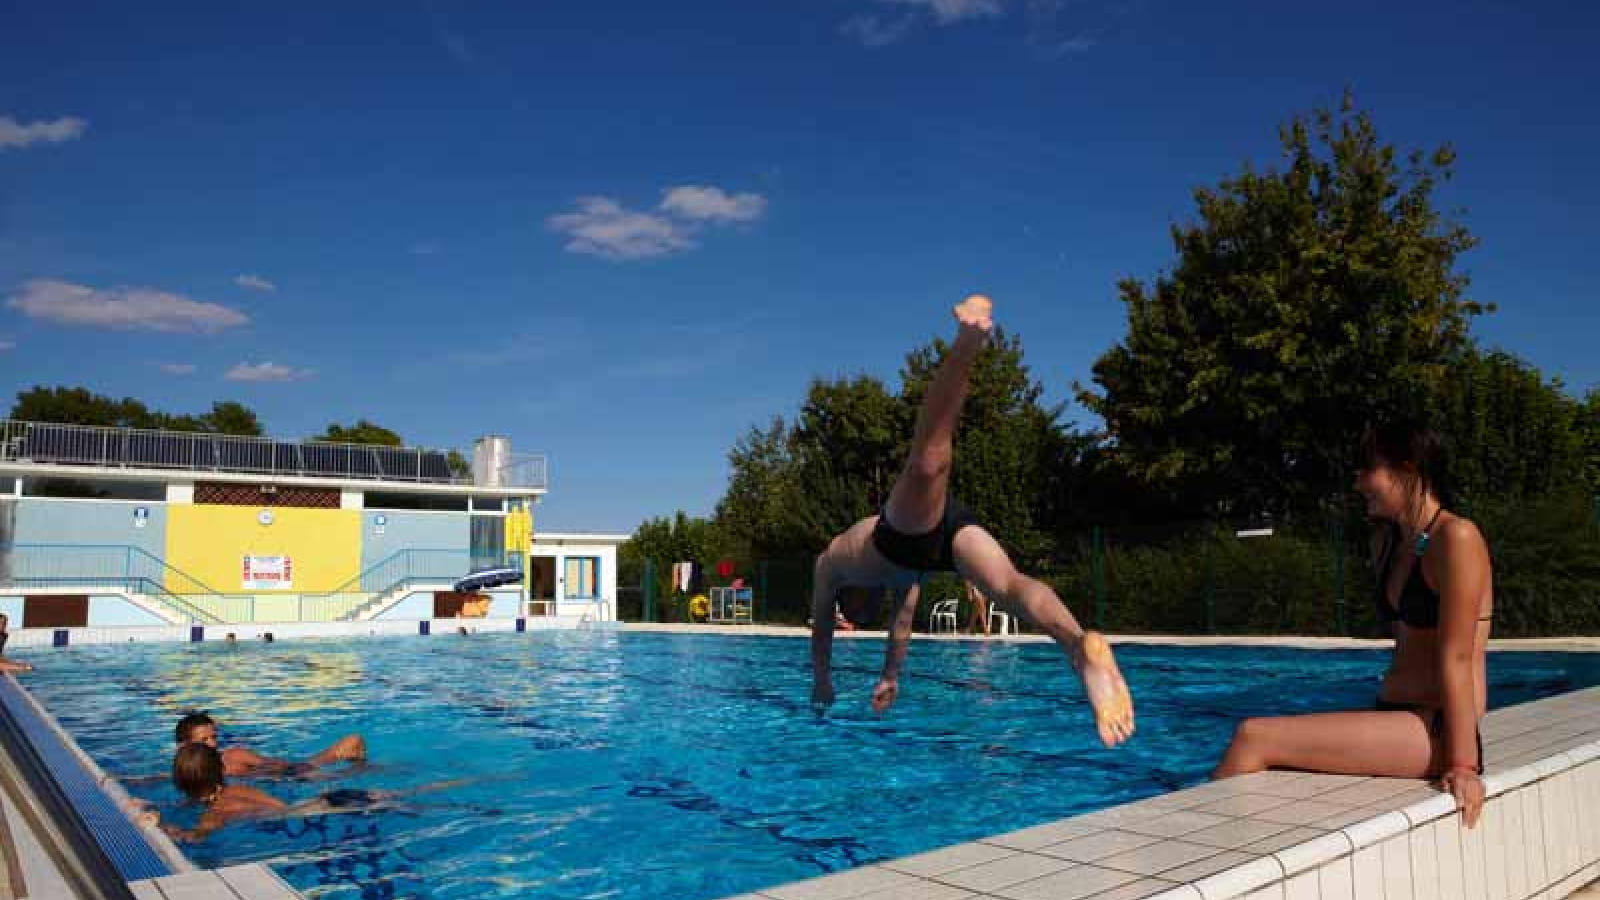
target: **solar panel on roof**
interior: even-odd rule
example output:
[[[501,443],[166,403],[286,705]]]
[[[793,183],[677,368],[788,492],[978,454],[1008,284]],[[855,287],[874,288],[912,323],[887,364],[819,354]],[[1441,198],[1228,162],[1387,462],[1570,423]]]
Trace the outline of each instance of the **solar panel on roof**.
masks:
[[[231,470],[260,471],[271,471],[273,464],[273,445],[264,442],[236,440],[223,437],[215,439],[219,466]]]
[[[71,463],[94,463],[101,459],[104,443],[99,432],[81,430],[65,426],[45,424],[36,424],[29,430],[28,451],[31,458],[40,462]]]
[[[376,452],[381,477],[393,479],[413,479],[419,476],[418,457],[416,453],[398,448],[378,448]]]
[[[448,462],[445,454],[435,451],[427,451],[422,454],[422,470],[421,477],[426,480],[445,481],[452,480]]]
[[[330,475],[343,475],[346,467],[340,458],[342,448],[333,445],[309,443],[301,446],[307,474]]]
[[[364,447],[347,448],[348,457],[350,461],[350,474],[360,477],[377,477],[379,473],[377,457],[373,449]]]
[[[295,443],[277,442],[272,445],[273,459],[273,471],[280,473],[297,473],[304,469],[301,453],[301,446]]]

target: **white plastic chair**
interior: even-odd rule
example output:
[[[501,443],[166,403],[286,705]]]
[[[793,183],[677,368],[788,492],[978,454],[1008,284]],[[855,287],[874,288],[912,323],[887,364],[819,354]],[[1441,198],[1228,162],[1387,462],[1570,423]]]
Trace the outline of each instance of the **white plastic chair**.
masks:
[[[946,626],[949,633],[955,634],[957,630],[957,615],[958,599],[947,599],[934,602],[929,610],[929,633],[939,633],[941,625]]]
[[[1012,633],[1012,618],[1010,614],[1000,610],[991,605],[989,612],[989,629],[992,634],[1008,635]],[[999,630],[995,628],[996,619],[1000,620]]]

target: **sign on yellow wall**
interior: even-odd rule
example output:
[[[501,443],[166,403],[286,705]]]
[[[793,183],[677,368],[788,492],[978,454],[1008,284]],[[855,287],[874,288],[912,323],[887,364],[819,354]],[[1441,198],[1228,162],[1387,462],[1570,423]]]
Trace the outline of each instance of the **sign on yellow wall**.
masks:
[[[359,573],[361,556],[361,511],[278,507],[266,511],[252,506],[173,505],[168,508],[166,559],[173,570],[166,573],[166,588],[178,594],[201,591],[196,582],[219,592],[286,590],[313,592],[335,590]],[[248,576],[243,565],[253,560],[264,564],[259,568],[253,565]],[[269,560],[281,560],[281,570],[266,565]],[[275,578],[255,577],[270,572]],[[255,587],[246,587],[246,581],[254,581]]]

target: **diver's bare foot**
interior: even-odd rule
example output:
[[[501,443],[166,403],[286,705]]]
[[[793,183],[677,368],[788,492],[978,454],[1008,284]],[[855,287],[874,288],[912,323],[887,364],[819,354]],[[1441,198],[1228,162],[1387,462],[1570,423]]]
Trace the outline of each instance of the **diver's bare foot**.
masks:
[[[989,298],[980,294],[975,294],[968,297],[952,309],[959,326],[956,341],[957,346],[981,347],[987,340],[993,326],[992,319],[993,304]]]
[[[1107,747],[1115,747],[1128,739],[1135,730],[1133,703],[1127,686],[1117,666],[1110,646],[1099,632],[1087,631],[1079,644],[1079,673],[1094,711],[1096,726],[1102,741]]]

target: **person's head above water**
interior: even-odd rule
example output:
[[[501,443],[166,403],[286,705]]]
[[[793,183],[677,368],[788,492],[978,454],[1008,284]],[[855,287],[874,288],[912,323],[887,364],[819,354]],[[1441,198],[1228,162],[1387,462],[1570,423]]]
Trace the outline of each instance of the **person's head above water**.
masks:
[[[1358,470],[1354,487],[1366,501],[1368,516],[1398,522],[1406,521],[1420,515],[1430,496],[1437,498],[1440,492],[1443,441],[1437,432],[1417,421],[1396,419],[1369,426],[1362,437],[1357,458]]]
[[[179,746],[191,743],[202,743],[215,748],[217,741],[217,730],[215,720],[204,712],[193,712],[182,717],[175,728],[175,741]]]
[[[188,743],[179,748],[174,759],[172,774],[173,780],[178,789],[191,799],[204,802],[212,799],[225,784],[223,760],[215,748],[203,743]]]

